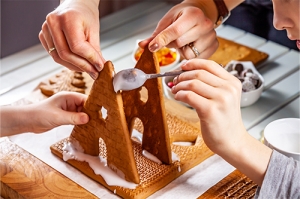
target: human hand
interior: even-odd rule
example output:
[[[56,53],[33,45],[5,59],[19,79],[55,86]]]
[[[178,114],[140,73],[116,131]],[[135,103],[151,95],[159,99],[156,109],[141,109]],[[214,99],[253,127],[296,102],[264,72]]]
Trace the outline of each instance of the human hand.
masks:
[[[66,92],[62,91],[54,95],[47,99],[36,104],[32,104],[30,108],[31,113],[30,122],[32,127],[31,131],[36,133],[43,132],[47,131],[58,126],[70,124],[73,125],[78,125],[87,123],[89,121],[89,117],[85,112],[81,112],[85,101],[87,98],[87,96],[83,94],[74,92]]]
[[[175,99],[186,103],[192,106],[196,111],[200,119],[202,136],[207,146],[213,151],[218,154],[223,151],[237,146],[241,137],[245,135],[246,131],[242,121],[240,108],[241,88],[241,82],[235,77],[229,73],[218,64],[213,61],[198,59],[188,61],[182,65],[182,70],[188,71],[181,74],[174,79],[174,86],[171,91],[175,94]]]
[[[208,18],[207,18],[202,10],[198,8],[200,5],[195,5],[191,3],[187,3],[183,2],[175,6],[161,19],[153,33],[152,36],[140,42],[139,44],[141,48],[145,48],[149,43],[149,51],[155,52],[165,46],[172,48],[177,48],[183,58],[187,59],[191,59],[196,57],[201,58],[207,58],[211,56],[215,52],[218,47],[218,42],[216,38],[216,33],[214,29],[214,23]],[[195,52],[188,46],[191,42],[201,55],[196,56]]]
[[[55,46],[55,50],[48,52],[56,62],[74,71],[84,71],[90,74],[93,79],[97,78],[99,72],[103,67],[105,60],[102,56],[100,48],[100,39],[99,32],[100,28],[99,17],[99,12],[98,8],[99,0],[66,0],[53,11],[47,15],[46,20],[42,25],[42,29],[39,34],[39,38],[46,51],[48,51]]]

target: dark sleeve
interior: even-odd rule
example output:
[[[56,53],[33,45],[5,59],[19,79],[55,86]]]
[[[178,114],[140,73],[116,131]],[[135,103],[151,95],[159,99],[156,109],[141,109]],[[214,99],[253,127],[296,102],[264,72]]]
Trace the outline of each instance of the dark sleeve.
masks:
[[[255,198],[263,199],[264,198],[300,198],[300,162],[293,159],[285,156],[274,150],[273,151],[264,179],[262,186],[258,188],[256,194]]]

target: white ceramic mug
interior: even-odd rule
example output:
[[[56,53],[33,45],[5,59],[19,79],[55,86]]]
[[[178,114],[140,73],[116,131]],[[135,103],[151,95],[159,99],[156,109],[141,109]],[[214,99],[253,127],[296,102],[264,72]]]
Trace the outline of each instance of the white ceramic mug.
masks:
[[[264,130],[264,144],[269,147],[276,150],[281,153],[296,160],[300,161],[300,119],[298,118],[285,118],[283,119],[279,119],[272,122],[267,125]]]

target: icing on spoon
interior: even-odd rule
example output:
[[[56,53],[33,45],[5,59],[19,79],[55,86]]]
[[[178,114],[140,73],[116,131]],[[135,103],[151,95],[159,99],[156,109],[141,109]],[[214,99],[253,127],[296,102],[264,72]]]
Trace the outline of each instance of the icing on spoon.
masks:
[[[140,87],[144,84],[147,79],[149,79],[166,76],[176,76],[180,74],[185,71],[179,70],[156,74],[147,74],[143,72],[143,71],[136,68],[132,68],[134,69],[127,69],[119,71],[114,77],[113,80],[114,91],[117,92],[120,90],[132,90]]]

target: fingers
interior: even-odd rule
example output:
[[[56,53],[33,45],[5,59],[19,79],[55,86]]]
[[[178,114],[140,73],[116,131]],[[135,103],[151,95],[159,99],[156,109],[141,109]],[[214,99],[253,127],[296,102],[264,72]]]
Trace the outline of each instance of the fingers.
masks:
[[[45,50],[48,51],[52,48],[54,47],[56,49],[48,53],[51,55],[55,62],[56,62],[74,71],[83,72],[84,70],[75,65],[61,59],[58,54],[55,46],[49,31],[46,23],[45,22],[42,26],[42,29],[39,34],[39,38]],[[97,78],[97,73],[93,74],[89,74],[95,78]]]
[[[221,87],[223,82],[222,83],[222,79],[205,70],[191,70],[193,71],[189,71],[185,72],[174,78],[174,81],[173,81],[175,85],[180,82],[184,81],[193,80],[198,80],[212,87]]]
[[[140,47],[144,48],[149,43],[149,51],[155,52],[165,46],[172,48],[177,48],[183,58],[187,59],[198,58],[208,58],[215,52],[218,47],[218,42],[216,38],[216,33],[214,29],[214,25],[204,14],[199,8],[186,4],[182,3],[174,7],[162,18],[157,27],[150,38],[148,38],[139,43]],[[194,50],[187,45],[191,43],[194,45]]]
[[[50,48],[55,47],[55,51],[52,51],[50,54],[54,60],[58,63],[67,67],[72,70],[77,71],[84,71],[90,74],[93,79],[96,79],[98,75],[98,72],[102,70],[105,60],[101,55],[99,37],[99,33],[98,28],[90,27],[84,27],[82,20],[77,18],[72,21],[67,23],[65,17],[53,12],[48,15],[42,27],[42,29],[39,35],[39,38],[44,48],[48,51]],[[68,13],[69,17],[73,14]]]
[[[202,69],[197,69],[199,70],[193,70],[185,72],[174,78],[174,86],[172,87],[172,91],[175,95],[175,97],[178,97],[178,100],[185,100],[183,101],[190,100],[184,98],[184,95],[180,94],[182,95],[177,96],[178,93],[181,93],[181,91],[188,91],[207,99],[212,99],[216,98],[216,96],[220,94],[218,88],[222,88],[225,83],[224,80],[214,75],[207,71]],[[189,97],[190,96],[185,96],[185,97]]]
[[[169,24],[170,20],[168,19],[163,20],[159,23],[157,29],[156,27],[155,33],[158,33],[154,38],[149,44],[149,49],[153,52],[155,52],[161,48],[168,45],[170,43],[180,37],[191,29],[196,25],[196,21],[194,18],[193,20],[189,19],[187,15],[181,14],[183,15],[177,14],[179,15],[177,19],[171,24]],[[189,9],[190,15],[195,14],[202,12],[201,10],[197,8],[192,7]]]
[[[64,115],[63,120],[61,120],[59,125],[69,125],[67,124],[77,125],[86,124],[89,120],[89,118],[87,114],[82,112],[79,113],[75,112],[67,112],[65,110],[62,114]]]
[[[80,112],[88,96],[80,93],[72,92],[65,92],[63,91],[58,93],[51,98],[54,102],[55,106],[57,106],[59,114],[58,113],[59,117],[57,120],[57,125],[71,124],[75,125],[80,124],[84,124],[88,122],[89,118],[87,114],[83,112]]]
[[[216,34],[214,30],[213,32],[211,32],[206,35],[199,37],[199,39],[193,40],[192,44],[196,49],[199,53],[198,57],[197,54],[189,45],[186,45],[178,49],[178,50],[183,58],[188,60],[194,58],[209,58],[217,49],[219,45],[218,41],[216,38]]]
[[[65,109],[62,109],[65,120],[64,119],[64,124],[71,124],[75,125],[84,124],[88,122],[89,121],[89,117],[86,113],[80,112],[88,96],[80,93],[70,92],[64,92],[61,94],[66,101],[66,105]]]
[[[81,106],[82,108],[87,98],[87,95],[80,93],[74,92],[70,92],[62,91],[53,96],[53,101],[55,101],[57,102],[57,106],[61,107],[63,110],[70,111],[78,111]]]
[[[87,36],[85,33],[85,30],[80,25],[68,24],[67,22],[61,33],[63,34],[57,34],[54,40],[55,45],[60,49],[61,44],[62,52],[65,50],[69,54],[65,55],[62,53],[61,58],[73,64],[78,62],[78,66],[85,71],[89,71],[91,67],[92,68],[96,68],[98,72],[103,69],[104,60],[99,52],[100,52],[99,32],[95,30],[90,32]],[[69,48],[64,49],[63,43]],[[96,32],[98,36],[94,36],[94,32]],[[79,28],[74,30],[74,26]],[[71,56],[75,54],[77,56]],[[60,51],[58,49],[58,54]]]
[[[228,79],[234,77],[226,71],[222,66],[215,62],[210,60],[200,59],[195,59],[193,60],[189,60],[186,62],[181,66],[182,70],[188,70],[186,71],[195,70],[203,70],[208,72],[215,76],[220,78],[223,79]]]
[[[150,41],[152,41],[154,37],[150,37],[150,38],[145,39],[141,41],[138,43],[139,47],[141,47],[143,49],[148,45]]]
[[[211,101],[207,100],[206,98],[191,91],[187,90],[179,90],[174,96],[175,99],[179,101],[181,101],[185,103],[190,105],[191,107],[195,108],[198,113],[198,110],[202,110],[204,113],[206,108],[210,107],[210,105]]]
[[[184,80],[179,82],[181,83],[176,83],[172,88],[172,92],[175,93],[179,92],[180,91],[190,91],[207,99],[211,99],[215,97],[218,93],[216,93],[216,89],[210,85],[202,81],[200,80],[202,79],[192,79],[190,80]],[[176,99],[176,94],[175,97]],[[190,96],[185,96],[188,97]],[[180,100],[182,100],[181,98]],[[186,100],[185,98],[184,100]]]
[[[223,104],[239,104],[240,95],[241,91],[241,84],[239,80],[232,75],[228,73],[225,69],[216,63],[212,61],[208,60],[197,59],[193,59],[188,61],[180,67],[187,72],[182,73],[174,79],[174,85],[172,88],[172,93],[174,93],[176,100],[179,100],[189,104],[197,110],[198,114],[204,110],[208,110],[206,106],[211,106],[214,104],[215,107],[220,108],[219,106]]]

